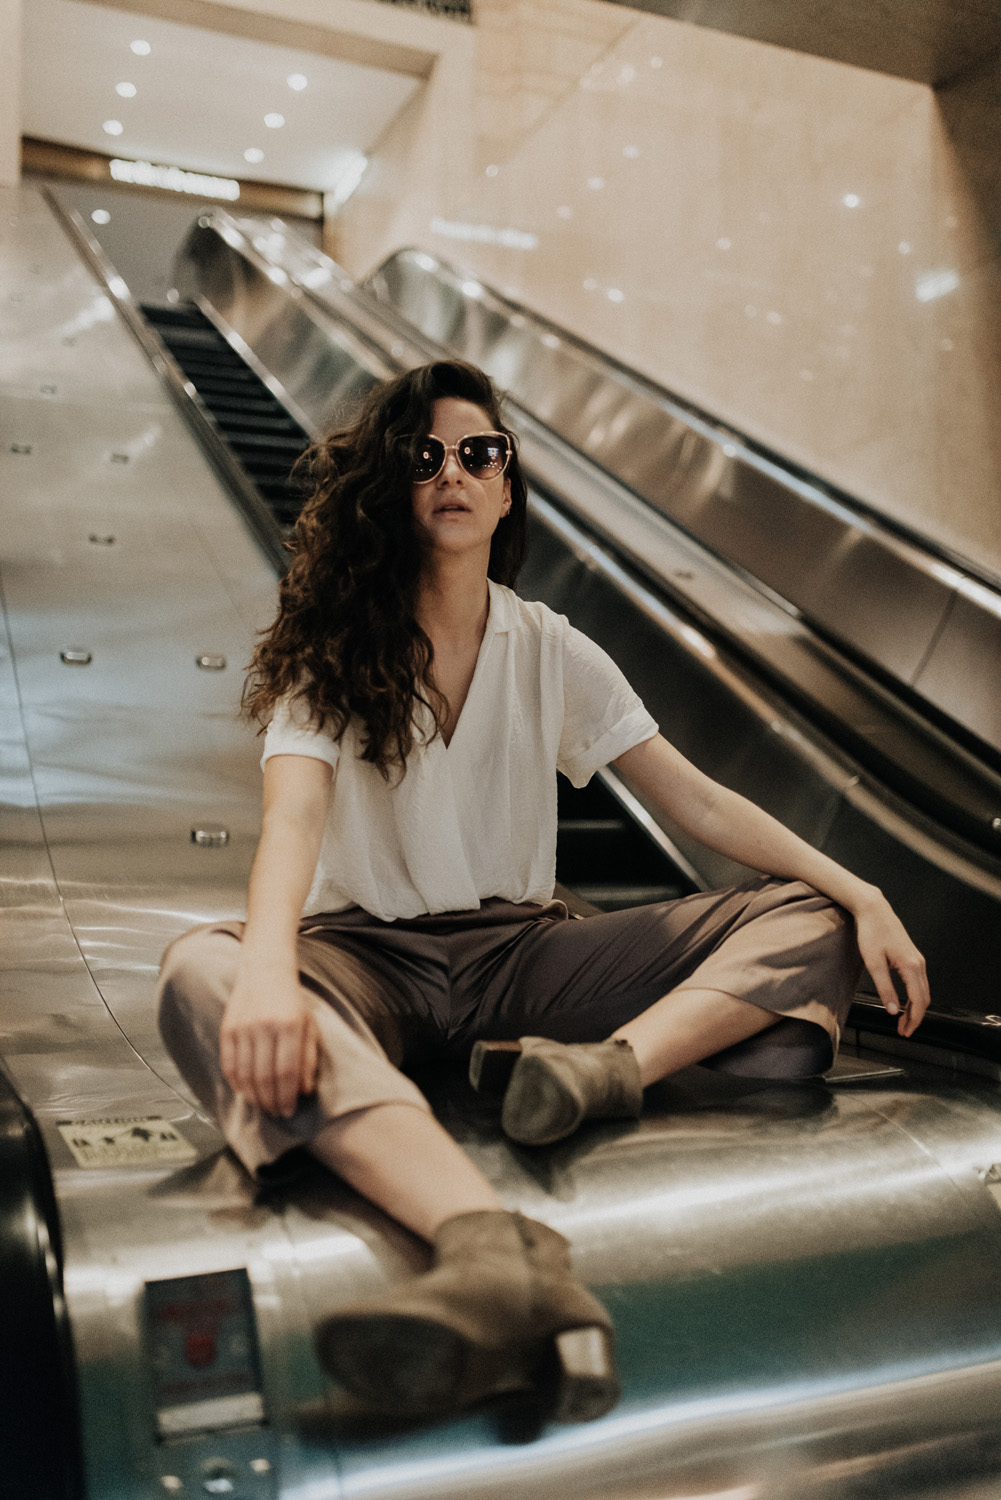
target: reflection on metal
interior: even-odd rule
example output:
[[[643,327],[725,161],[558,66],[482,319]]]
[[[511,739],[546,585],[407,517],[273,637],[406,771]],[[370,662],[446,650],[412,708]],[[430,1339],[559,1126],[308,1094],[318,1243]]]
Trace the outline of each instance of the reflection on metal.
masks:
[[[371,291],[428,336],[488,370],[525,408],[725,560],[757,581],[833,640],[994,750],[1001,753],[1001,694],[997,693],[996,664],[1001,657],[1001,582],[976,576],[976,564],[947,556],[820,482],[797,472],[727,428],[482,284],[470,295],[467,274],[423,253],[409,250],[392,255],[369,280]]]
[[[0,208],[18,215],[6,263],[18,287],[40,261],[52,295],[1,324],[11,355],[0,397],[23,407],[39,448],[39,475],[0,454],[0,538],[6,631],[0,651],[4,860],[0,868],[0,1029],[9,1072],[36,1113],[52,1164],[66,1247],[65,1285],[75,1347],[89,1496],[226,1493],[268,1500],[477,1500],[630,1500],[725,1493],[743,1500],[985,1500],[998,1488],[997,1393],[1001,1370],[1001,1224],[991,1170],[1001,1158],[1001,1112],[995,1087],[913,1066],[864,1066],[833,1082],[779,1087],[692,1070],[651,1091],[640,1122],[596,1125],[555,1148],[530,1154],[507,1146],[485,1106],[442,1075],[425,1081],[439,1114],[508,1202],[571,1236],[578,1271],[604,1297],[616,1321],[625,1388],[621,1405],[599,1423],[560,1429],[528,1409],[489,1408],[424,1429],[365,1423],[326,1381],[313,1356],[312,1329],[323,1315],[427,1264],[424,1247],[319,1169],[262,1193],[225,1152],[163,1053],[151,1013],[152,976],[163,945],[194,922],[239,913],[259,814],[258,745],[238,720],[235,674],[190,672],[206,640],[242,661],[274,604],[274,577],[123,323],[97,320],[72,350],[49,334],[103,293],[36,195],[6,190]],[[900,862],[927,907],[965,933],[949,894],[970,866],[915,829],[723,651],[697,651],[692,625],[553,506],[536,503],[533,577],[554,601],[579,604],[656,705],[737,784],[772,796],[821,843],[858,847],[899,821],[873,859]],[[79,1170],[58,1122],[161,1118],[193,1146],[194,1161]],[[273,338],[290,292],[263,277],[238,279],[239,330]],[[52,637],[70,609],[96,647],[91,673],[62,674]],[[207,832],[224,816],[233,837],[209,858],[188,842],[193,818]],[[53,402],[36,395],[38,368],[58,361],[72,387]],[[220,1277],[246,1291],[220,1299],[211,1324],[193,1304]],[[229,1409],[199,1388],[200,1371],[232,1376]],[[361,298],[353,340],[375,340],[376,316]],[[85,538],[113,525],[117,547],[97,553]],[[109,451],[134,452],[134,463],[111,469]]]

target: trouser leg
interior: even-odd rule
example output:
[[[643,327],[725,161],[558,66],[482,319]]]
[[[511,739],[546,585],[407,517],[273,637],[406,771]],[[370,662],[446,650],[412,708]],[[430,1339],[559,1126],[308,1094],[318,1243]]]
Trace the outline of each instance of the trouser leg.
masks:
[[[218,1122],[230,1146],[249,1170],[257,1173],[296,1146],[308,1146],[331,1121],[384,1103],[404,1104],[428,1113],[429,1106],[416,1086],[393,1065],[371,1026],[357,1013],[342,985],[330,982],[330,947],[299,939],[303,999],[314,1011],[321,1039],[317,1086],[313,1095],[301,1099],[294,1115],[287,1120],[271,1116],[232,1091],[221,1070],[219,1035],[223,1012],[234,983],[239,952],[239,924],[195,930],[174,942],[164,956],[159,985],[160,1028],[166,1045],[183,1076],[208,1113]],[[377,986],[360,969],[350,974],[354,987],[367,986],[365,1009],[370,1016],[378,1012]],[[344,955],[335,956],[341,973],[346,969]]]
[[[640,1015],[669,993],[680,998],[685,991],[714,991],[781,1017],[780,1023],[717,1056],[718,1066],[759,1076],[798,1077],[814,1075],[830,1065],[861,969],[852,922],[842,910],[805,884],[761,877],[744,886],[575,921],[539,923],[508,949],[488,978],[482,997],[471,997],[454,1042],[470,1046],[474,1040],[538,1035],[564,1042],[598,1042]]]

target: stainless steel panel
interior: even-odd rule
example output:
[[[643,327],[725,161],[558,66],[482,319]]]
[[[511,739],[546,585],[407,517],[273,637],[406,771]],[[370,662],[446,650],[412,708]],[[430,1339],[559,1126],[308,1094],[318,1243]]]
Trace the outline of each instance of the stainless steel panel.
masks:
[[[993,745],[1001,744],[1001,600],[971,580],[964,580],[956,591],[950,612],[916,680],[916,688],[979,738]]]

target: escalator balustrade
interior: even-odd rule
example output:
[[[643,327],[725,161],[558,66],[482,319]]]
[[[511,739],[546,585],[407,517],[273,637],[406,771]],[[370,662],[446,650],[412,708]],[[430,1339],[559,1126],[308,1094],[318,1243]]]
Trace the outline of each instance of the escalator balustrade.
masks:
[[[272,393],[265,383],[231,346],[206,315],[193,305],[166,307],[145,304],[140,308],[148,324],[154,329],[185,376],[190,381],[230,449],[265,502],[279,527],[284,531],[293,525],[303,501],[302,487],[292,475],[294,464],[310,444],[310,437]]]

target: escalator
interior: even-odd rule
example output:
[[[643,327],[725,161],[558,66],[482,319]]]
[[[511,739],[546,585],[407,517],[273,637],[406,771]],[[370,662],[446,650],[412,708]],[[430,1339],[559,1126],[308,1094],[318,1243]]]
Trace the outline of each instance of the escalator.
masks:
[[[992,994],[999,887],[991,850],[887,784],[775,674],[762,668],[765,646],[808,640],[803,621],[558,434],[552,412],[516,416],[532,486],[533,550],[523,589],[556,605],[613,652],[681,748],[909,902],[908,920],[932,951],[944,997],[927,1040],[886,1061],[865,999],[831,1078],[782,1088],[693,1069],[652,1090],[640,1122],[601,1124],[550,1151],[519,1151],[501,1137],[493,1111],[449,1077],[432,1099],[440,1118],[512,1204],[572,1237],[577,1268],[614,1312],[624,1378],[622,1405],[597,1424],[562,1430],[522,1411],[483,1409],[425,1430],[361,1422],[331,1390],[315,1360],[311,1329],[329,1311],[427,1263],[422,1246],[318,1170],[263,1191],[232,1160],[164,1053],[150,1011],[153,972],[164,944],[189,926],[239,911],[258,824],[258,747],[236,720],[240,666],[270,612],[295,496],[284,483],[300,443],[343,415],[372,381],[436,352],[426,335],[296,243],[214,213],[195,225],[178,281],[184,303],[143,315],[85,230],[25,189],[4,197],[19,297],[39,267],[51,292],[31,313],[1,301],[19,377],[0,389],[4,645],[1,654],[3,833],[12,858],[0,880],[0,1025],[17,1132],[38,1130],[40,1170],[12,1161],[10,1181],[31,1184],[7,1220],[47,1225],[29,1244],[34,1332],[55,1385],[47,1398],[70,1438],[47,1456],[57,1477],[21,1490],[60,1500],[152,1500],[153,1495],[219,1493],[245,1500],[476,1500],[641,1500],[652,1495],[767,1495],[769,1500],[980,1499],[997,1483],[1001,1134]],[[561,787],[559,875],[584,910],[672,896],[731,874],[659,822],[614,772],[580,794]],[[232,356],[280,403],[281,456],[253,471],[263,396]],[[5,1346],[0,1369],[16,1381],[19,1355]]]
[[[1001,760],[989,686],[1001,597],[985,579],[926,548],[740,438],[471,279],[419,252],[399,252],[360,289],[311,247],[220,213],[201,216],[178,261],[179,286],[258,352],[321,429],[328,404],[300,355],[290,362],[284,352],[337,327],[399,366],[448,350],[477,360],[508,388],[532,492],[532,546],[520,587],[562,611],[616,657],[671,739],[710,774],[750,796],[812,842],[885,890],[928,957],[936,1008],[922,1031],[922,1046],[999,1060],[996,975],[1001,958]],[[697,884],[725,883],[735,870],[690,843],[679,828],[660,829]],[[893,1047],[892,1026],[871,996],[860,996],[856,1022]],[[764,536],[781,539],[767,558]]]

